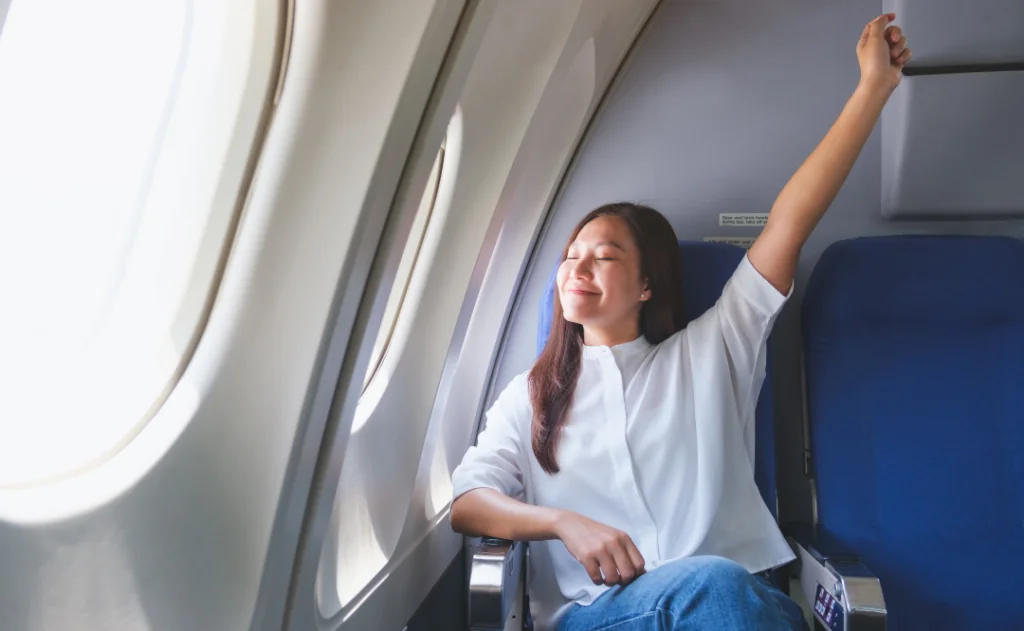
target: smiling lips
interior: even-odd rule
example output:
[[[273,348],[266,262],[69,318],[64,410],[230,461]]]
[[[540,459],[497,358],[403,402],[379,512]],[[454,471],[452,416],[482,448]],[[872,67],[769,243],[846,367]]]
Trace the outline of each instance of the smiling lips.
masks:
[[[595,296],[599,294],[597,292],[589,291],[583,289],[577,288],[572,288],[567,290],[567,292],[575,295],[588,296]]]

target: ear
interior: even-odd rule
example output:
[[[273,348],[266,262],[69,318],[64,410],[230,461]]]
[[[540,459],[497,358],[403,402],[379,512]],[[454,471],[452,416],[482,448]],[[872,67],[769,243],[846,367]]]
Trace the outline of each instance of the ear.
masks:
[[[645,279],[644,287],[640,296],[640,301],[645,302],[649,300],[652,292],[650,291],[649,286]]]

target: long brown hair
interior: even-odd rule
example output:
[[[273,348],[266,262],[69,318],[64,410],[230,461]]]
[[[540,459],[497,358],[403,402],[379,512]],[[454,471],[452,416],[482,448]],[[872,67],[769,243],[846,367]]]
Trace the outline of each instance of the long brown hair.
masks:
[[[639,317],[640,332],[650,344],[658,344],[685,327],[681,287],[682,283],[681,257],[677,240],[671,224],[656,210],[642,205],[620,202],[598,207],[582,219],[573,230],[562,253],[561,261],[565,261],[569,248],[585,225],[600,216],[617,217],[626,223],[639,252],[640,272],[651,292],[651,298],[642,305]],[[583,338],[582,325],[565,320],[557,288],[551,330],[543,350],[529,374],[529,391],[533,409],[532,448],[541,467],[550,475],[559,472],[556,455],[562,429],[567,419],[580,373]]]

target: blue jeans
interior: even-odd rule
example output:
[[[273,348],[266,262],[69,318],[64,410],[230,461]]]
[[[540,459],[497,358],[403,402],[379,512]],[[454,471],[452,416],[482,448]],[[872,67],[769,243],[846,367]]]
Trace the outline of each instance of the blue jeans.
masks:
[[[628,586],[611,588],[588,606],[573,605],[558,624],[558,631],[660,631],[705,630],[782,631],[802,631],[808,628],[799,605],[765,579],[751,574],[738,564],[720,557],[704,556],[680,559],[643,574]]]

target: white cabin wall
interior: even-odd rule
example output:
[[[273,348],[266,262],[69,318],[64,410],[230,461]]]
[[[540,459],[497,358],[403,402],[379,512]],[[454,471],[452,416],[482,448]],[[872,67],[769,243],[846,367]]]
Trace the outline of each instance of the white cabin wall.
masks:
[[[333,325],[348,334],[375,247],[437,74],[464,5],[460,0],[349,2],[306,0],[295,6],[285,78],[245,207],[208,323],[188,367],[152,420],[116,454],[84,473],[46,484],[0,490],[0,630],[37,631],[281,629],[297,537],[325,419],[307,399],[323,370],[322,351]],[[337,301],[355,293],[352,310],[337,309]],[[378,62],[371,73],[366,59]]]
[[[472,440],[479,410],[522,268],[541,221],[587,123],[657,1],[590,0],[552,4],[545,0],[491,1],[470,4],[451,49],[420,128],[427,146],[433,129],[443,130],[453,112],[439,194],[394,331],[380,368],[363,392],[360,370],[341,374],[335,401],[336,434],[322,447],[316,495],[308,511],[288,626],[295,629],[400,629],[461,549],[463,538],[452,532],[446,517],[451,498],[450,474]],[[409,182],[395,200],[388,223],[418,204],[422,183]],[[372,273],[363,302],[381,304],[387,296],[389,267]],[[363,354],[375,335],[372,316],[352,334]],[[383,250],[408,247],[398,233]],[[381,250],[375,268],[392,254]]]
[[[289,13],[279,26],[283,84],[267,91],[267,131],[251,186],[240,192],[241,217],[208,321],[191,361],[152,420],[118,452],[91,470],[50,483],[0,490],[0,630],[45,631],[52,629],[400,629],[459,553],[464,539],[449,528],[450,473],[470,442],[517,285],[544,215],[596,107],[658,0],[575,0],[571,2],[480,0],[337,2],[321,0],[259,0]],[[363,401],[363,378],[384,310],[423,189],[454,111],[460,132],[448,136],[449,174],[442,174],[436,219],[427,230],[374,394]],[[398,504],[374,503],[360,524],[386,555],[385,564],[357,568],[334,552],[355,542],[330,519],[336,505],[342,518],[368,504],[371,494]],[[317,581],[322,558],[326,574],[350,581],[343,594]],[[354,419],[358,402],[368,414]]]

